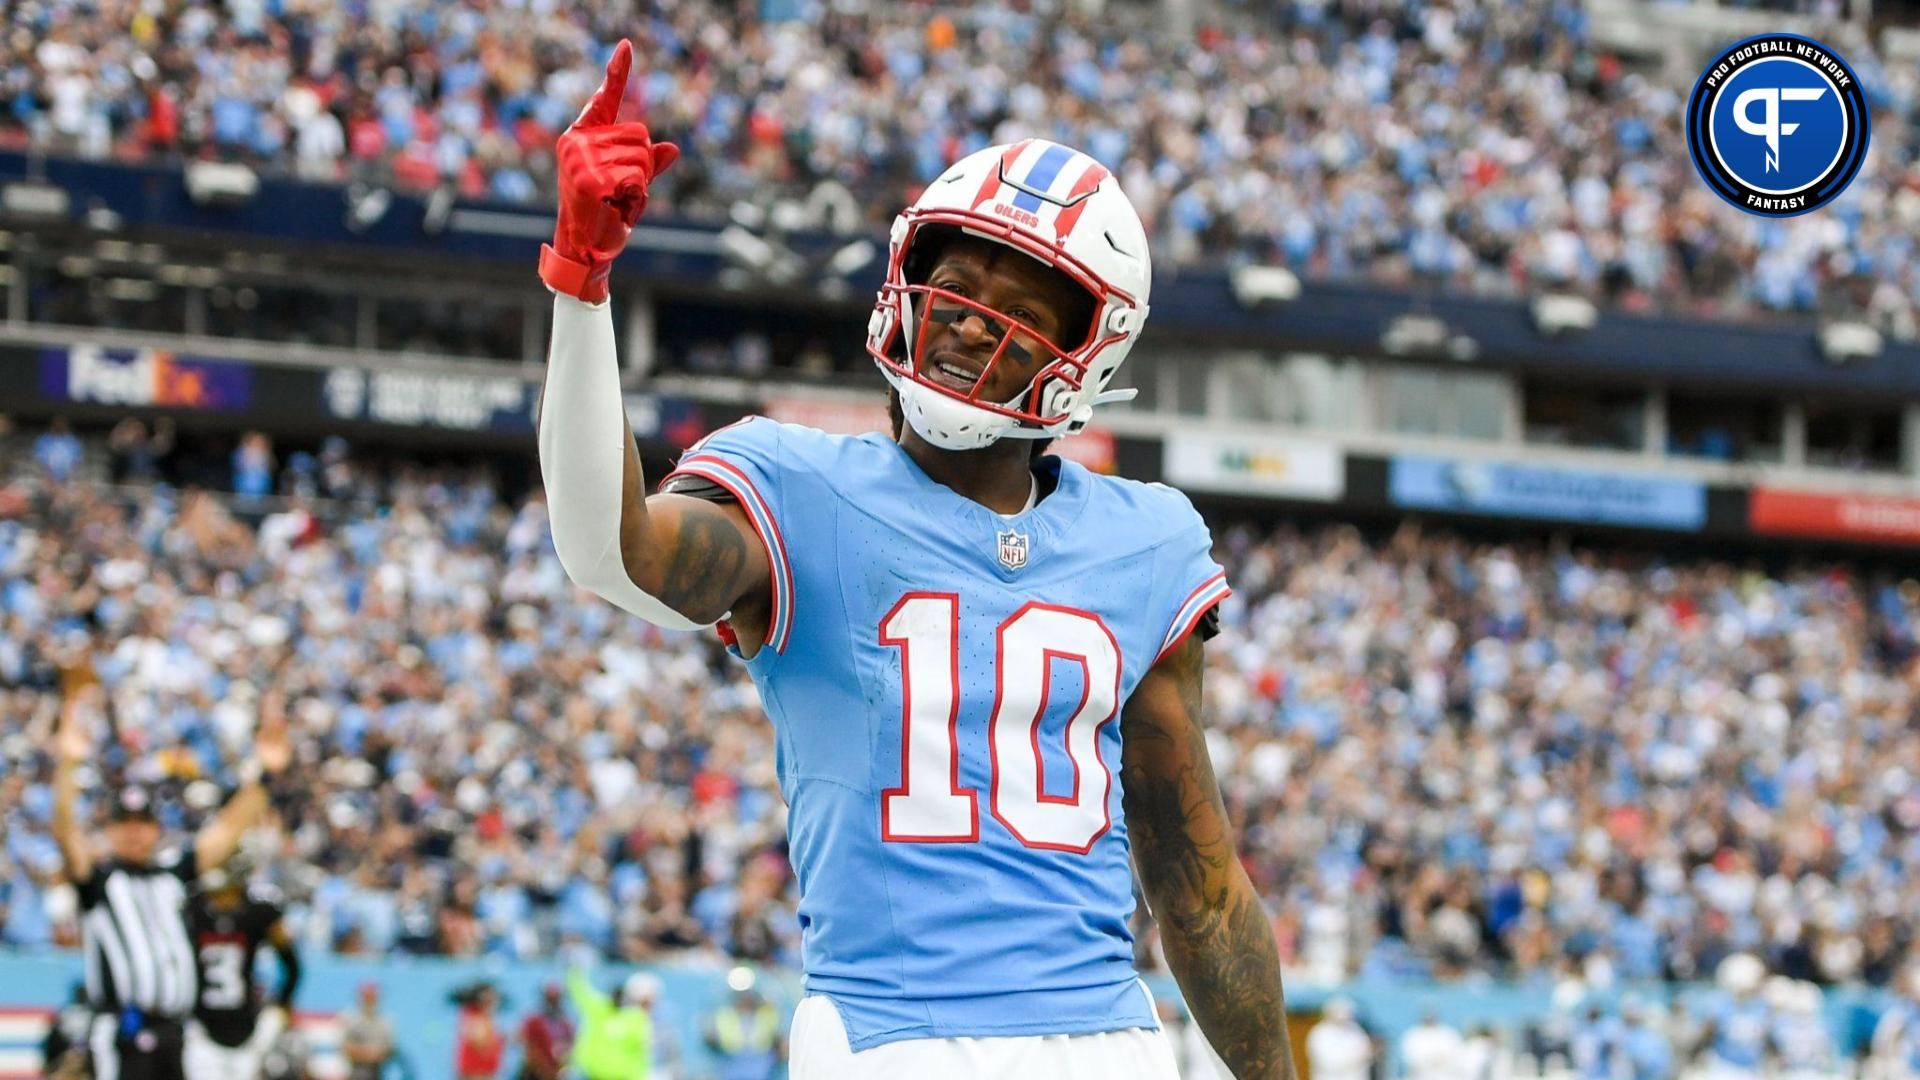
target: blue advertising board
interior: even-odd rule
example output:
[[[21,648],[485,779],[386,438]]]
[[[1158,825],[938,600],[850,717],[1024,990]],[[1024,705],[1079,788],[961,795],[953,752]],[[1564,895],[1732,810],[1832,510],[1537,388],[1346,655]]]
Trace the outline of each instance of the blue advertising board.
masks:
[[[120,349],[81,344],[70,347],[47,347],[40,352],[40,392],[47,399],[116,406],[151,407],[241,412],[251,405],[253,368],[244,362],[182,355],[159,349]]]
[[[1706,487],[1702,482],[1686,478],[1628,471],[1601,471],[1546,465],[1402,455],[1390,460],[1389,498],[1396,507],[1583,522],[1616,526],[1698,531],[1706,521]]]

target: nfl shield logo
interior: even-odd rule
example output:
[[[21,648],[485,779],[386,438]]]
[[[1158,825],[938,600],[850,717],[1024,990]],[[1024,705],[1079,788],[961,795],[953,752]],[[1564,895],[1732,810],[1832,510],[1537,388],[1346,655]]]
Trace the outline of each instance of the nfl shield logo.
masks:
[[[1027,564],[1029,553],[1029,544],[1027,535],[1017,531],[1003,531],[997,533],[998,559],[1008,571],[1016,571],[1021,569]]]

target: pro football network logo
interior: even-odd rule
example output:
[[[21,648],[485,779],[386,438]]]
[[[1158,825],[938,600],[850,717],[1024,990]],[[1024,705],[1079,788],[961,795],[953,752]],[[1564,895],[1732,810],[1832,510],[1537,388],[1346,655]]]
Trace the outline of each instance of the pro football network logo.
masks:
[[[1690,156],[1701,177],[1717,195],[1742,210],[1761,216],[1790,217],[1816,210],[1836,198],[1858,174],[1869,142],[1869,113],[1864,93],[1854,72],[1840,56],[1820,42],[1796,34],[1778,33],[1751,37],[1729,47],[1708,64],[1689,98],[1686,120]]]

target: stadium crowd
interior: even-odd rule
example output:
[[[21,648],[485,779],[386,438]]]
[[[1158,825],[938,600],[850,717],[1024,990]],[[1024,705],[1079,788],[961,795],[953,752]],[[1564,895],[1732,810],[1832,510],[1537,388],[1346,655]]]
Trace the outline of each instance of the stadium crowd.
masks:
[[[1632,309],[1671,309],[1718,316],[1786,311],[1863,312],[1889,333],[1913,337],[1920,305],[1920,163],[1914,154],[1920,72],[1861,48],[1847,52],[1877,110],[1866,168],[1830,213],[1766,222],[1724,206],[1698,181],[1679,149],[1686,84],[1632,68],[1593,42],[1589,13],[1575,0],[1314,0],[1242,6],[1184,39],[1148,32],[1115,14],[1093,21],[1062,0],[999,4],[799,0],[617,0],[584,6],[510,0],[394,0],[350,5],[308,0],[36,0],[9,5],[0,56],[0,140],[97,158],[240,160],[314,181],[364,180],[544,206],[552,197],[552,143],[596,83],[614,40],[633,35],[644,64],[636,94],[658,136],[678,140],[687,156],[655,190],[655,210],[716,218],[735,202],[790,197],[842,229],[881,225],[953,158],[994,141],[1037,134],[1084,147],[1114,168],[1151,226],[1162,261],[1195,262],[1224,256],[1286,263],[1309,277],[1437,284],[1506,296],[1552,286]]]
[[[60,668],[89,652],[115,703],[113,748],[95,771],[161,784],[176,827],[216,803],[252,733],[257,687],[278,679],[294,701],[299,781],[280,794],[281,831],[259,856],[278,871],[306,948],[341,952],[647,959],[694,950],[772,964],[798,960],[772,740],[746,675],[711,635],[662,633],[572,589],[553,556],[539,499],[507,499],[482,467],[369,466],[340,443],[280,456],[264,434],[239,441],[222,494],[167,484],[180,456],[172,435],[128,424],[96,443],[57,426],[0,447],[0,756],[0,945],[31,948],[72,939],[74,903],[48,832],[47,745]],[[1410,526],[1371,539],[1348,527],[1216,533],[1234,584],[1207,684],[1213,755],[1287,963],[1318,983],[1371,974],[1554,981],[1704,980],[1736,951],[1763,956],[1774,974],[1820,984],[1894,985],[1908,961],[1920,897],[1920,744],[1904,735],[1915,706],[1920,585],[1829,567],[1770,573],[1731,565],[1471,541]]]

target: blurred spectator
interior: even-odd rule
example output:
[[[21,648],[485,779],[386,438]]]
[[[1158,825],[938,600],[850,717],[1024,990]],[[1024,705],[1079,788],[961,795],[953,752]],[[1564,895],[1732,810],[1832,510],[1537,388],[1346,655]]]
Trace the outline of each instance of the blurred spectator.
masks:
[[[1618,1019],[1610,1015],[1597,1004],[1589,1004],[1582,1019],[1575,1024],[1570,1041],[1571,1062],[1578,1076],[1584,1080],[1608,1080],[1619,1073],[1620,1033]]]
[[[1427,1012],[1418,1024],[1403,1033],[1400,1042],[1400,1058],[1407,1080],[1465,1080],[1460,1070],[1465,1060],[1465,1042],[1455,1028],[1439,1022],[1435,1014]]]
[[[734,988],[730,1000],[713,1013],[706,1025],[707,1044],[721,1059],[719,1074],[722,1080],[769,1080],[785,1052],[781,1019],[777,1010],[757,992],[751,971],[738,967],[729,976],[729,985]]]
[[[156,419],[151,431],[141,419],[128,417],[115,426],[108,439],[108,449],[110,457],[109,476],[113,483],[150,483],[163,478],[165,462],[172,450],[175,436],[174,421],[165,417]]]
[[[1462,1045],[1463,1054],[1458,1071],[1461,1080],[1508,1080],[1513,1074],[1513,1061],[1503,1041],[1490,1026],[1482,1024],[1476,1026],[1466,1037]]]
[[[276,466],[271,440],[261,431],[249,431],[242,436],[232,456],[232,490],[240,496],[257,499],[272,493]]]
[[[1620,1034],[1620,1056],[1625,1060],[1623,1074],[1631,1080],[1661,1080],[1674,1074],[1676,1061],[1669,1039],[1646,1006],[1635,1000],[1629,1000],[1622,1005],[1623,1021]]]
[[[1772,1053],[1773,1073],[1789,1080],[1822,1080],[1837,1073],[1839,1064],[1821,1008],[1822,994],[1812,983],[1775,975],[1769,982],[1769,1004],[1775,1010],[1774,1024],[1769,1040]]]
[[[1690,1066],[1703,1060],[1707,1052],[1711,1025],[1698,1010],[1683,999],[1673,1002],[1672,1011],[1665,1028],[1672,1047],[1672,1055],[1676,1066]]]
[[[1344,998],[1334,998],[1325,1005],[1322,1018],[1307,1033],[1306,1048],[1309,1075],[1318,1080],[1371,1080],[1374,1054],[1371,1039],[1355,1020],[1353,1002]]]
[[[1920,1074],[1920,963],[1906,969],[1899,981],[1899,997],[1877,1020],[1871,1039],[1868,1059],[1863,1068],[1863,1080],[1888,1080]]]
[[[465,989],[457,996],[456,1045],[454,1075],[457,1080],[496,1080],[504,1057],[506,1039],[498,1021],[499,994],[491,984],[481,982]]]
[[[521,1026],[520,1035],[523,1051],[520,1080],[558,1080],[571,1056],[575,1030],[564,1009],[562,988],[557,983],[548,983],[543,987],[540,1005],[527,1015]]]
[[[651,1010],[659,995],[658,979],[641,971],[629,976],[616,997],[596,990],[581,971],[575,970],[569,973],[569,991],[582,1023],[578,1039],[573,1051],[573,1064],[585,1080],[648,1080],[654,1068],[654,1026]]]
[[[83,460],[83,447],[78,437],[72,433],[65,417],[53,417],[47,430],[34,440],[33,458],[55,484],[64,484],[71,478]]]
[[[394,1054],[394,1037],[391,1025],[379,1009],[379,985],[369,982],[360,985],[356,1007],[343,1021],[343,1053],[347,1061],[349,1080],[380,1080]]]
[[[1764,963],[1751,955],[1742,953],[1730,956],[1720,965],[1717,975],[1720,994],[1709,1007],[1708,1064],[1716,1076],[1736,1080],[1760,1077],[1769,1060],[1769,1040],[1774,1018],[1762,991],[1766,976]]]

